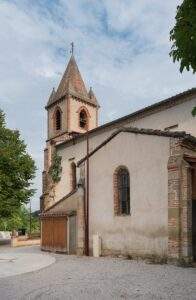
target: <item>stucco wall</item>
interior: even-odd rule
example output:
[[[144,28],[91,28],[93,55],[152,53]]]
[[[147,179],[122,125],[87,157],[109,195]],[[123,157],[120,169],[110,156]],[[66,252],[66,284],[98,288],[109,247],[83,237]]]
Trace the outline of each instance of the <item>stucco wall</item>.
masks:
[[[195,97],[191,97],[189,101],[180,104],[148,116],[142,119],[134,121],[131,125],[138,127],[151,128],[155,128],[164,130],[167,127],[172,126],[178,124],[178,128],[173,129],[176,131],[186,131],[191,134],[196,136],[196,119],[191,115],[192,110],[196,105],[196,99]]]
[[[63,157],[62,158],[62,169],[61,178],[60,182],[57,183],[56,188],[56,201],[60,199],[70,192],[71,192],[72,188],[71,183],[71,163],[73,162],[77,163],[78,159],[83,157],[84,154],[86,150],[86,144],[84,141],[83,143],[79,143],[71,146],[64,149],[62,148],[58,149],[58,154]],[[78,174],[79,170],[77,167],[77,172]]]
[[[185,130],[190,133],[196,136],[196,119],[192,117],[191,112],[194,105],[196,105],[196,98],[190,98],[190,100],[186,102],[156,113],[137,120],[127,120],[122,122],[103,129],[97,132],[91,134],[89,142],[90,146],[90,151],[94,149],[98,145],[103,142],[103,140],[110,136],[112,132],[121,126],[133,126],[146,128],[163,129],[167,127],[172,125],[179,124],[178,128],[174,130]],[[70,178],[71,162],[73,161],[77,162],[86,155],[86,140],[81,138],[77,140],[68,142],[68,143],[57,148],[58,152],[62,157],[62,174],[61,181],[57,184],[56,189],[56,202],[71,191]]]
[[[63,211],[63,212],[76,211],[77,209],[77,203],[80,198],[84,196],[83,195],[82,193],[77,191],[78,192],[76,192],[63,200],[64,201],[59,202],[56,206],[52,207],[49,211],[50,213],[59,212]]]
[[[94,155],[90,159],[90,214],[90,240],[92,248],[92,234],[100,233],[102,240],[102,248],[105,253],[115,253],[143,255],[150,254],[160,255],[162,256],[167,254],[168,207],[168,183],[167,166],[169,154],[169,138],[126,133],[121,133]],[[125,165],[129,169],[130,175],[130,190],[131,216],[114,216],[113,183],[113,174],[116,168],[121,165]]]
[[[69,145],[69,147],[58,147],[57,150],[58,154],[62,157],[62,167],[61,180],[56,185],[55,193],[56,195],[56,201],[57,201],[63,197],[70,192],[71,192],[71,163],[74,162],[77,164],[78,161],[83,158],[86,154],[87,149],[86,140],[82,140],[84,141],[73,143],[72,141]],[[111,134],[111,131],[109,131],[104,132],[100,135],[94,137],[94,138],[90,139],[90,151],[92,150],[98,145],[107,137]],[[77,167],[77,178],[79,178],[79,170]]]

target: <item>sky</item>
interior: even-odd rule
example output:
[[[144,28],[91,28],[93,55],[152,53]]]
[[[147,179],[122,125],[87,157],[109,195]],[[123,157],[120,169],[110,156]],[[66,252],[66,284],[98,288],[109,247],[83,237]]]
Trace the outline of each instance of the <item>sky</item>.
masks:
[[[169,56],[171,45],[169,38],[169,33],[175,22],[176,7],[183,1],[175,0],[169,1],[153,0],[47,0],[0,0],[0,108],[5,110],[7,125],[11,128],[20,130],[22,137],[27,145],[28,151],[36,162],[37,168],[37,175],[34,181],[34,187],[38,190],[32,200],[33,209],[39,209],[39,198],[41,194],[41,175],[43,167],[43,151],[45,144],[47,125],[45,106],[53,87],[57,87],[70,57],[70,44],[73,40],[75,47],[75,57],[82,75],[87,87],[92,86],[101,107],[98,120],[100,125],[188,89],[196,86],[195,76],[190,72],[179,73],[179,63],[174,64]]]

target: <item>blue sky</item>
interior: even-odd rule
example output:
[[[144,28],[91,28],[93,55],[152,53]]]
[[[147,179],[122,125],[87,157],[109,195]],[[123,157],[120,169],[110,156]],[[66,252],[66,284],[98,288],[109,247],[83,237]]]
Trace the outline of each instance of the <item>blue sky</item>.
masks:
[[[177,0],[168,1],[156,0],[60,0],[56,1],[48,0],[16,0],[10,1],[0,0],[0,107],[6,112],[8,127],[19,129],[28,146],[28,150],[35,160],[38,168],[35,184],[37,192],[33,200],[33,208],[37,209],[39,205],[39,197],[41,193],[41,174],[43,163],[43,151],[46,134],[46,115],[44,108],[52,88],[57,86],[69,58],[70,44],[73,40],[75,44],[75,56],[87,87],[92,86],[101,105],[100,116],[100,124],[104,123],[165,98],[195,86],[195,77],[189,72],[179,73],[179,65],[173,63],[169,55],[171,45],[169,41],[169,32],[173,25],[177,5],[182,2]]]

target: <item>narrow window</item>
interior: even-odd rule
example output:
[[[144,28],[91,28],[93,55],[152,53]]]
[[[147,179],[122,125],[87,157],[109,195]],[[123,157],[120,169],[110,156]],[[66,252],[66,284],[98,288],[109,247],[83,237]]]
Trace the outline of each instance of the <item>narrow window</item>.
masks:
[[[128,170],[124,167],[121,167],[117,169],[114,174],[114,206],[115,214],[118,215],[129,215],[130,213],[130,179]]]
[[[71,190],[75,190],[76,188],[76,182],[77,184],[76,175],[76,165],[73,161],[71,164]]]
[[[81,128],[87,129],[87,124],[88,126],[87,121],[88,121],[87,118],[87,114],[85,110],[81,110],[80,114],[79,115],[79,124]]]
[[[61,128],[61,113],[59,109],[57,109],[55,116],[55,122],[56,130],[60,130]]]

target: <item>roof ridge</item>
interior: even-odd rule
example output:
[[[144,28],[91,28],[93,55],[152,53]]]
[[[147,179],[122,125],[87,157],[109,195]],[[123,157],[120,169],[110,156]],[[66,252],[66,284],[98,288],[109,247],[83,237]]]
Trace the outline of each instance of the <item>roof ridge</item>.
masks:
[[[179,101],[183,95],[184,96],[193,95],[194,92],[196,96],[196,88],[192,88],[180,93],[158,102],[156,102],[150,105],[145,107],[126,115],[109,122],[108,122],[93,129],[88,132],[88,134],[90,134],[96,132],[100,130],[108,127],[114,124],[116,124],[122,121],[124,121],[130,118],[133,118],[139,116],[148,112],[151,111],[154,113],[154,110],[161,107],[164,107],[165,105],[174,106],[176,101]],[[80,135],[80,137],[84,136],[85,138],[86,134],[87,133],[84,133]],[[70,141],[66,141],[61,144],[63,144]],[[186,99],[186,97],[184,101],[188,100]]]
[[[71,191],[71,192],[64,196],[52,205],[49,207],[43,212],[43,215],[44,214],[49,211],[49,210],[53,208],[57,205],[71,196],[75,193],[76,193],[78,189],[77,188]],[[41,214],[39,215],[42,215],[42,212]]]
[[[116,136],[120,133],[123,132],[128,132],[138,134],[142,134],[158,136],[167,137],[178,138],[182,138],[185,140],[187,140],[196,144],[196,137],[192,136],[192,135],[187,133],[184,131],[167,131],[156,129],[141,128],[135,127],[130,127],[132,126],[128,127],[121,127],[119,128],[115,131],[107,138],[101,143],[93,150],[89,153],[89,157],[90,157],[101,148],[109,142]],[[87,155],[77,162],[77,166],[78,166],[87,159]]]
[[[63,97],[65,93],[65,92],[69,90],[70,89],[79,93],[85,96],[88,96],[87,90],[85,86],[84,82],[81,75],[75,59],[73,55],[74,54],[72,54],[69,61],[65,71],[57,89],[56,96],[56,98],[57,100]]]

